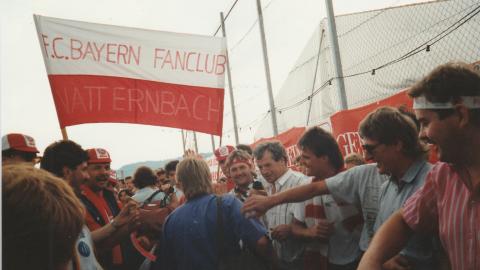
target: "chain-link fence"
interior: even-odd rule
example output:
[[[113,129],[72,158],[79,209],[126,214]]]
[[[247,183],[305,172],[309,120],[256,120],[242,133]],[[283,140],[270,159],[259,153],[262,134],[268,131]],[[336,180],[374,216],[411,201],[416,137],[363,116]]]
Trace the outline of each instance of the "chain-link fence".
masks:
[[[457,0],[453,1],[436,1],[344,15],[336,17],[337,30],[348,108],[355,108],[389,96],[410,86],[438,65],[451,61],[460,61],[472,63],[480,60],[480,3],[475,0]],[[329,116],[339,110],[339,105],[331,49],[326,20],[322,20],[285,82],[276,98],[276,104],[280,130],[285,130],[293,126],[320,124],[328,120]],[[269,123],[265,120],[255,137],[262,137]]]

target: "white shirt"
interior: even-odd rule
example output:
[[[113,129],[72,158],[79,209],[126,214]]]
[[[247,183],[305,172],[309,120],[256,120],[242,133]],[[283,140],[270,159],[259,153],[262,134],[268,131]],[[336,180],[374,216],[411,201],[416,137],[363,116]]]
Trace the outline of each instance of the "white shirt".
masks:
[[[265,218],[266,226],[270,231],[279,225],[284,224],[291,224],[293,219],[296,203],[286,203],[274,207],[265,213]],[[277,253],[277,255],[282,265],[282,261],[287,262],[292,262],[298,259],[300,259],[303,252],[304,243],[298,239],[293,239],[291,238],[284,241],[273,240],[273,245]],[[289,168],[285,174],[284,174],[274,182],[277,193],[295,187],[309,183],[309,178],[301,173],[293,171]],[[272,194],[273,185],[271,184],[266,186],[266,191],[269,196]],[[293,267],[290,264],[289,267]]]
[[[95,256],[93,241],[91,237],[91,233],[87,226],[83,226],[82,230],[75,244],[75,251],[74,256],[77,258],[74,258],[79,264],[78,268],[84,270],[103,270],[103,269],[98,262]],[[71,260],[68,265],[68,270],[76,270]],[[75,259],[78,258],[78,260]]]
[[[153,188],[149,186],[143,188],[138,190],[132,198],[133,199],[137,202],[142,203],[149,198],[152,194],[158,190],[157,188]],[[165,196],[166,195],[162,192],[158,192],[151,201],[158,201],[162,200]]]
[[[357,260],[361,254],[359,246],[359,242],[362,226],[360,223],[353,231],[349,231],[343,224],[344,220],[360,214],[355,206],[348,204],[336,202],[331,195],[325,195],[317,196],[302,203],[297,204],[295,211],[295,218],[299,221],[305,223],[307,227],[318,225],[317,218],[305,216],[305,209],[307,205],[319,207],[324,210],[325,218],[329,221],[334,223],[334,230],[329,238],[328,244],[320,241],[308,241],[306,244],[306,249],[318,252],[329,259],[330,264],[345,265]]]

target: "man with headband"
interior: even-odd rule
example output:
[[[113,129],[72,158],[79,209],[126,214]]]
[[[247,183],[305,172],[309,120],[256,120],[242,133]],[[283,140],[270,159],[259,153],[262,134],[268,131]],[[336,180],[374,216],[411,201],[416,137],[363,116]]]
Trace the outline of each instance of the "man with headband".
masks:
[[[226,166],[229,172],[230,176],[233,180],[236,186],[228,193],[236,196],[240,201],[244,202],[253,188],[254,178],[254,166],[252,162],[252,158],[250,154],[245,151],[241,150],[235,150],[228,155],[226,162]]]
[[[414,232],[438,234],[442,244],[448,255],[452,269],[480,269],[480,151],[480,74],[469,66],[462,63],[450,63],[438,67],[409,90],[409,95],[414,98],[414,107],[416,115],[421,124],[420,136],[438,149],[439,162],[434,166],[427,176],[423,187],[410,197],[401,209],[391,216],[379,230],[361,261],[359,269],[380,269],[383,262],[401,249]]]

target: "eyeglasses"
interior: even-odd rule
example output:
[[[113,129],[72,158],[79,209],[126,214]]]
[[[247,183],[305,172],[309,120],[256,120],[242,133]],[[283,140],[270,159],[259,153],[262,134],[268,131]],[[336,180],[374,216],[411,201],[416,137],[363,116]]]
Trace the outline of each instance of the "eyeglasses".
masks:
[[[383,143],[378,143],[376,144],[363,144],[362,147],[365,152],[371,155],[372,155],[374,150]]]

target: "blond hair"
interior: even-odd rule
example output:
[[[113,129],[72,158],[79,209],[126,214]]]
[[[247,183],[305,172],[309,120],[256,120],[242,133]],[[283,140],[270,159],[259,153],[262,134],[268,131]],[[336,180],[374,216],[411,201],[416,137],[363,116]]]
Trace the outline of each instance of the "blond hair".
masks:
[[[176,170],[176,178],[181,184],[183,193],[184,193],[186,198],[189,199],[196,197],[200,195],[209,194],[213,193],[213,190],[211,182],[211,175],[210,170],[207,164],[204,160],[200,159],[192,158],[186,158],[179,163]]]
[[[46,171],[22,164],[20,165],[7,165],[2,168],[2,177],[4,220],[3,228],[4,250],[3,258],[5,269],[58,269],[66,264],[73,258],[75,243],[84,225],[83,208],[80,202],[69,185],[63,180]]]

